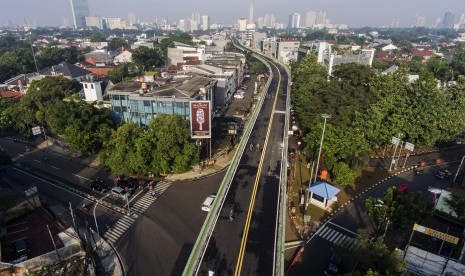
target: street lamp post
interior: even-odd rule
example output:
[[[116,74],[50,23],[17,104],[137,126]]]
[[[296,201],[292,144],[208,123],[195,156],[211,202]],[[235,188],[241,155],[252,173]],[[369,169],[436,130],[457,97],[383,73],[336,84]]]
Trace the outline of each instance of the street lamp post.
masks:
[[[99,199],[94,206],[93,210],[93,214],[95,223],[96,231],[99,236],[100,240],[101,239],[99,230],[98,225],[98,223],[96,217],[96,208],[100,201],[109,196],[110,194],[110,193],[106,195]]]
[[[327,114],[324,114],[320,115],[324,118],[324,122],[322,135],[321,138],[319,151],[317,161],[315,173],[314,180],[315,183],[318,173],[320,159],[322,148],[324,137],[326,124],[326,120],[329,118],[331,118],[331,115]]]

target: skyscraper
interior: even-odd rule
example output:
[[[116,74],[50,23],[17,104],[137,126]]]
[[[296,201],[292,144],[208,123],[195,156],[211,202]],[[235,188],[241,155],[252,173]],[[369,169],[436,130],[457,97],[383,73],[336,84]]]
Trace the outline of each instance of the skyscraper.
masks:
[[[300,28],[300,14],[298,13],[294,13],[289,16],[289,23],[288,28],[292,29],[295,28]]]
[[[137,22],[137,18],[134,12],[129,12],[128,15],[128,22],[129,26],[132,26],[136,24]]]
[[[202,18],[202,30],[205,31],[209,30],[210,28],[210,19],[208,15],[203,15]]]
[[[414,26],[417,27],[425,27],[426,23],[426,17],[418,15],[417,13],[415,16],[415,22]]]
[[[317,14],[316,11],[309,11],[308,13],[307,11],[306,18],[305,27],[309,27],[307,28],[313,27],[316,23]]]
[[[249,8],[249,20],[248,24],[252,24],[254,23],[253,14],[253,4],[251,4]]]
[[[86,22],[84,17],[89,16],[89,11],[88,4],[87,0],[70,0],[74,23],[74,27],[77,29],[86,27]]]
[[[450,12],[446,12],[444,16],[443,23],[444,24],[442,24],[444,28],[452,28],[454,23],[454,19],[455,15],[454,14]]]
[[[318,25],[326,25],[326,12],[322,11],[319,11],[316,16],[316,22],[314,22]]]

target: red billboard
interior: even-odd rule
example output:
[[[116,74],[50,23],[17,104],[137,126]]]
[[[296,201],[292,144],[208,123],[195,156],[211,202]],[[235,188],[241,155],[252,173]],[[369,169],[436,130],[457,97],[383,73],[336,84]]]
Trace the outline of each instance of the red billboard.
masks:
[[[210,101],[190,101],[190,115],[191,139],[198,139],[211,138],[211,110]]]

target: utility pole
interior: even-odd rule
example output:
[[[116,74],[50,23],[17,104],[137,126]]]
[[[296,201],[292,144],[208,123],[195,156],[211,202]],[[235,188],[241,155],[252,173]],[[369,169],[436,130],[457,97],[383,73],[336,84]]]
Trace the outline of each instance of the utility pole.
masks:
[[[331,118],[331,115],[327,114],[324,114],[320,115],[324,118],[324,122],[322,135],[321,138],[319,151],[318,155],[317,162],[314,179],[314,182],[316,182],[316,180],[318,173],[320,159],[322,148],[324,137],[326,124],[326,120],[329,118]]]
[[[73,225],[76,231],[78,231],[76,227],[74,214],[73,211],[72,206],[70,201],[69,203],[69,208],[70,210],[73,223]]]
[[[60,263],[60,265],[62,265],[62,261],[56,247],[56,245],[54,241],[53,237],[48,224],[47,223],[47,228],[50,235],[50,237],[54,247],[56,253],[59,261]]]
[[[401,133],[398,134],[397,143],[395,145],[395,150],[392,156],[391,165],[390,163],[389,171],[393,170],[392,169],[392,167],[395,161],[395,157],[397,150],[397,148],[400,142],[400,139]],[[395,139],[394,137],[393,139]]]

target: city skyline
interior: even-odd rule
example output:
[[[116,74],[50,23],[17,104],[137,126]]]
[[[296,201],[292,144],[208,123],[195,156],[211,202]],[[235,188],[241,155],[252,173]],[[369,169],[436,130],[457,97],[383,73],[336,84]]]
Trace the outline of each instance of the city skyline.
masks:
[[[356,27],[367,26],[390,26],[394,18],[398,21],[400,27],[416,26],[418,16],[424,17],[424,26],[433,26],[438,18],[443,18],[446,12],[454,12],[456,22],[465,9],[457,0],[445,0],[441,2],[441,6],[433,5],[435,1],[429,0],[425,1],[417,0],[407,1],[395,0],[387,2],[383,1],[353,0],[342,1],[334,0],[316,0],[310,4],[302,0],[297,0],[291,5],[283,6],[283,2],[262,0],[234,2],[230,1],[222,1],[204,0],[197,2],[186,1],[173,3],[168,3],[156,0],[134,0],[130,2],[117,0],[112,1],[106,0],[88,0],[89,14],[105,17],[118,17],[127,19],[129,13],[134,14],[139,20],[148,22],[167,17],[169,23],[177,23],[179,19],[188,18],[193,13],[199,13],[203,15],[209,15],[211,23],[219,23],[227,25],[236,23],[238,18],[248,18],[251,4],[253,7],[253,16],[255,20],[267,14],[274,14],[278,22],[287,23],[290,14],[297,13],[301,14],[301,25],[305,24],[305,14],[310,11],[325,11],[334,24],[345,24]],[[5,13],[0,25],[19,25],[28,24],[40,26],[60,26],[64,18],[69,18],[69,23],[74,22],[69,1],[43,0],[39,2],[28,0],[18,0],[1,5],[7,10],[21,10],[21,17],[14,13]],[[430,6],[424,2],[431,2]],[[382,10],[382,14],[376,12]],[[42,13],[37,13],[38,9]],[[223,15],[222,11],[227,11]]]

